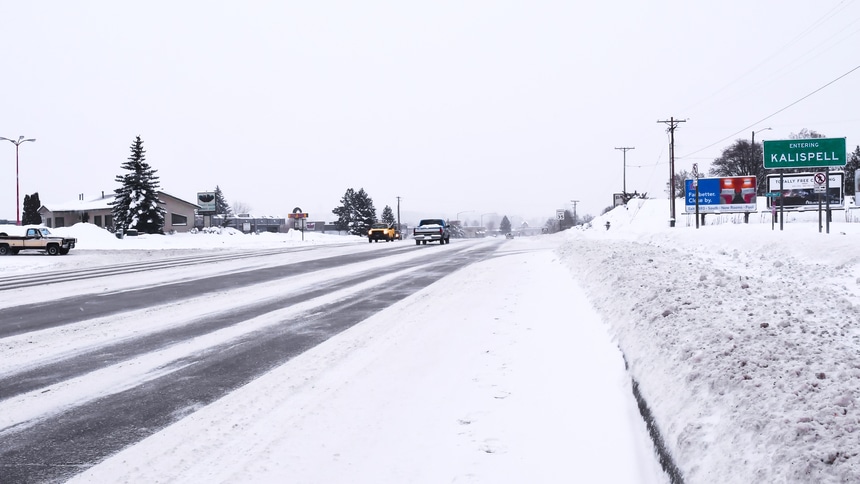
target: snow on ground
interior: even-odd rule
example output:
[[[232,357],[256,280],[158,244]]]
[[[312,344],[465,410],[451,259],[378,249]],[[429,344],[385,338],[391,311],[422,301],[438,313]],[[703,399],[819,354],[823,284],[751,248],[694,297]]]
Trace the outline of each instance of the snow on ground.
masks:
[[[592,230],[569,233],[560,251],[576,273],[628,360],[631,376],[637,379],[687,482],[860,482],[860,415],[857,410],[860,391],[860,227],[853,213],[835,212],[830,234],[819,233],[817,213],[791,214],[782,231],[765,216],[754,214],[749,225],[729,223],[731,219],[742,220],[742,216],[710,216],[713,224],[695,230],[695,220],[682,215],[676,228],[667,228],[668,201],[633,202],[627,209],[617,209],[596,221]]]
[[[816,213],[789,214],[783,231],[765,214],[753,214],[748,225],[738,215],[708,215],[708,224],[697,230],[690,216],[681,215],[675,228],[667,227],[667,200],[634,201],[594,220],[592,226],[549,236],[466,243],[500,243],[499,257],[472,266],[436,283],[80,475],[74,482],[655,482],[664,482],[631,394],[631,377],[637,381],[675,462],[687,483],[810,482],[857,482],[860,478],[860,306],[860,226],[853,211],[835,213],[830,234],[819,233]],[[71,264],[96,252],[99,260],[132,258],[168,246],[162,242],[194,237],[185,250],[211,233],[136,238],[137,250],[123,252],[107,246],[130,240],[84,240],[70,256],[37,256],[23,266],[27,271],[43,264]],[[217,248],[269,239],[235,234],[211,239]],[[331,236],[316,243],[364,242],[359,238]],[[21,255],[0,260],[0,278],[8,272],[6,263]],[[273,245],[301,244],[273,235]]]
[[[481,263],[472,270],[461,271],[304,354],[227,397],[82,474],[75,482],[252,482],[349,483],[410,482],[664,482],[631,394],[621,356],[568,272],[555,258],[548,246],[538,253],[512,254]],[[557,305],[572,298],[582,311],[561,318]]]

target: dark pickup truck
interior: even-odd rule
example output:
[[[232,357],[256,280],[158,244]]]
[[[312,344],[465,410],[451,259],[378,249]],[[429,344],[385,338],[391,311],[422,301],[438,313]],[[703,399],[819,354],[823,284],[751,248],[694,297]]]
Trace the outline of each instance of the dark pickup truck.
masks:
[[[52,235],[48,229],[44,227],[26,227],[26,231],[23,236],[11,236],[4,232],[0,232],[0,256],[10,254],[14,255],[23,250],[39,250],[51,255],[66,255],[76,244],[76,238],[61,237]]]

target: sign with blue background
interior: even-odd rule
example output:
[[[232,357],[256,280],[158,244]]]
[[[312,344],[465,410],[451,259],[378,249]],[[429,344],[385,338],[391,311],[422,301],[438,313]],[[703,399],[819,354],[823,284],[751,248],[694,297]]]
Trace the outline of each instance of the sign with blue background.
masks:
[[[743,176],[741,177],[706,178],[698,178],[698,209],[700,213],[708,213],[719,212],[723,213],[740,212],[753,212],[757,210],[757,200],[756,195],[757,185],[755,176]],[[692,213],[696,212],[696,190],[691,179],[687,179],[685,183],[685,212]]]

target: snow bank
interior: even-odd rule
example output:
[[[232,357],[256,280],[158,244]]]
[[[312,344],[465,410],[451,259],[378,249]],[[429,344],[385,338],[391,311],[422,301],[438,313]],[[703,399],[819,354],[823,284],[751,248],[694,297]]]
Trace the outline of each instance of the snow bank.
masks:
[[[570,231],[560,253],[610,327],[630,366],[629,370],[648,401],[669,447],[687,482],[856,482],[860,473],[860,356],[860,267],[857,248],[860,243],[860,224],[833,222],[831,235],[820,234],[815,223],[789,223],[784,231],[772,230],[770,223],[730,224],[712,215],[713,226],[669,228],[656,214],[668,212],[667,201],[640,201],[628,208],[620,207],[595,220],[590,230]]]

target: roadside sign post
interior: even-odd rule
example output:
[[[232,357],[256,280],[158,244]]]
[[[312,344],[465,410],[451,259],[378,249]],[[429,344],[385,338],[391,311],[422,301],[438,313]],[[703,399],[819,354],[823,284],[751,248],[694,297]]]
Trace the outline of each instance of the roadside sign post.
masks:
[[[699,212],[699,187],[698,180],[699,176],[698,169],[698,164],[694,162],[693,167],[693,174],[692,172],[693,179],[692,183],[695,190],[695,208],[696,228],[698,229],[700,225],[699,220],[700,213]]]
[[[821,233],[823,228],[822,223],[822,193],[826,193],[826,185],[829,177],[826,173],[818,172],[813,175],[814,187],[814,191],[817,195],[818,207],[819,233]]]
[[[776,211],[776,202],[770,201],[769,203],[771,210],[772,230],[774,230],[775,219]],[[780,192],[766,192],[765,195],[768,199],[780,197]]]
[[[830,207],[829,184],[829,166],[825,170],[825,176],[826,180],[825,185],[826,212],[826,234],[830,234],[830,222],[831,214]]]
[[[822,231],[822,195],[819,191],[818,196],[818,213],[819,229],[819,233],[823,232]]]
[[[771,207],[772,230],[773,231],[775,227],[775,223],[776,208],[776,204],[772,204]]]
[[[294,226],[297,225],[302,235],[302,241],[304,241],[304,231],[306,226],[305,222],[309,215],[308,213],[303,212],[300,207],[295,207],[292,213],[288,214],[288,218],[295,219]]]

